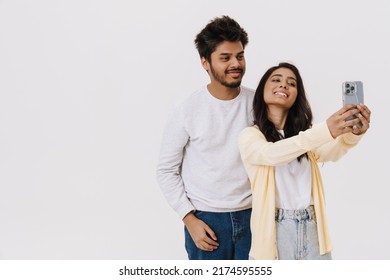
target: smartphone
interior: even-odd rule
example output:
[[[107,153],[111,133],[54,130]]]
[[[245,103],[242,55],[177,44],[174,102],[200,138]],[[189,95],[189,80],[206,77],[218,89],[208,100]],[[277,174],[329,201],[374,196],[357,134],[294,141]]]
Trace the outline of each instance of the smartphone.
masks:
[[[363,104],[364,102],[363,82],[361,81],[346,81],[342,83],[342,95],[343,105],[352,104]],[[358,117],[355,115],[353,115],[349,117],[345,120],[350,120]],[[357,125],[357,126],[361,128],[362,124],[360,121]]]

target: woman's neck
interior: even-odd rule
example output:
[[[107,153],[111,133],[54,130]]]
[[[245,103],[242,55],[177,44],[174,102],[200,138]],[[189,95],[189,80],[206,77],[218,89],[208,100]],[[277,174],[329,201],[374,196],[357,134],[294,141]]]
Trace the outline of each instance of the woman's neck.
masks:
[[[277,130],[283,130],[287,119],[288,114],[288,110],[282,109],[278,107],[268,107],[268,117],[272,122],[275,126]]]

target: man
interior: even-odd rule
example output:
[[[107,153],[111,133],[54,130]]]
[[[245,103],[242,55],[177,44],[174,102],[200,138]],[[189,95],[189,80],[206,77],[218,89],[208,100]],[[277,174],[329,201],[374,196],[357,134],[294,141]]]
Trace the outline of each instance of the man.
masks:
[[[251,204],[251,194],[250,185],[238,150],[238,135],[244,128],[253,124],[252,110],[253,90],[240,86],[246,67],[244,49],[248,42],[247,32],[234,20],[227,16],[213,19],[196,37],[195,44],[199,53],[202,65],[210,77],[210,83],[195,92],[172,111],[164,131],[157,171],[157,178],[163,193],[171,206],[183,220],[185,227],[185,244],[189,259],[248,259],[251,240],[250,226]]]

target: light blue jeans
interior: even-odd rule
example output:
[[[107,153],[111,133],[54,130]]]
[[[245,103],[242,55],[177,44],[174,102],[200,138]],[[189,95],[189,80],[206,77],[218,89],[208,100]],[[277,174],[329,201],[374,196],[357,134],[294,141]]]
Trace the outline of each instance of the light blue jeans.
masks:
[[[311,206],[302,210],[293,210],[277,209],[275,214],[277,235],[277,243],[279,259],[284,260],[332,260],[331,253],[328,253],[324,255],[320,255],[318,237],[317,226],[314,208],[314,206]]]

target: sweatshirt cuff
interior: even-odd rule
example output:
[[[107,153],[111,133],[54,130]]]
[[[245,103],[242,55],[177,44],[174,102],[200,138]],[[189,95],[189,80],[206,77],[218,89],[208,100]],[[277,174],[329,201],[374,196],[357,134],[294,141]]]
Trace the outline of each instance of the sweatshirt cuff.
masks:
[[[176,210],[176,211],[181,219],[183,219],[187,214],[196,210],[190,202],[184,202],[186,203],[182,203]]]

